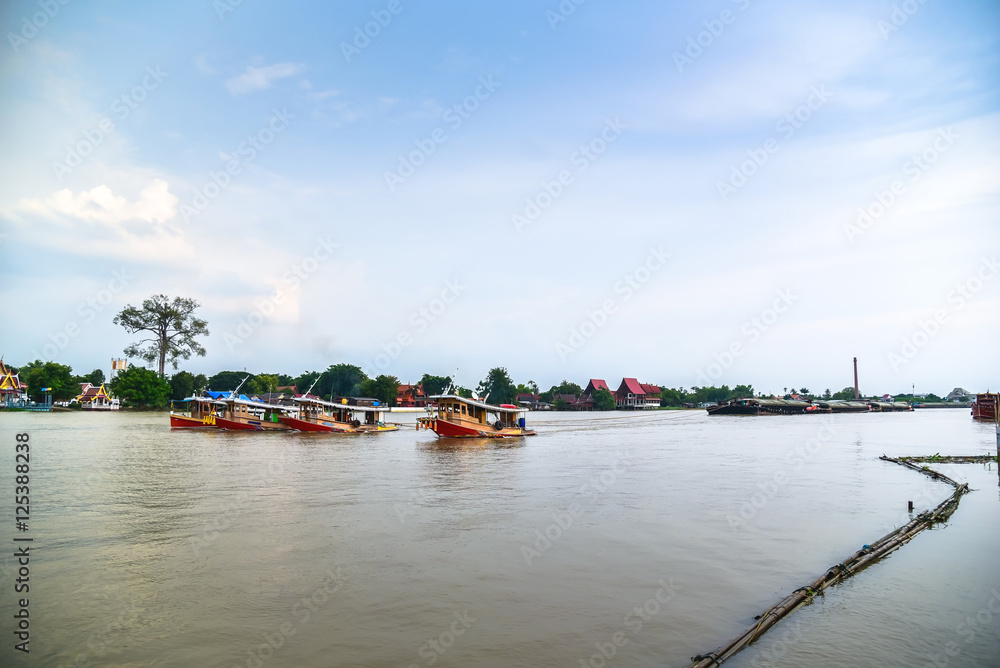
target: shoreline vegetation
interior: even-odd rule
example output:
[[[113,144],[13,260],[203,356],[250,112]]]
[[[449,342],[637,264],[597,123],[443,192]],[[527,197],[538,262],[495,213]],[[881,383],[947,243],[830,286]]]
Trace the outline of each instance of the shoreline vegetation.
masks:
[[[313,395],[326,398],[360,396],[375,398],[388,407],[412,406],[429,397],[450,391],[463,397],[486,397],[491,403],[524,404],[555,411],[606,411],[619,409],[614,393],[602,388],[586,395],[583,387],[566,379],[543,392],[533,380],[516,384],[503,366],[492,368],[474,390],[456,385],[451,377],[423,374],[416,383],[405,384],[395,376],[384,374],[371,378],[358,366],[344,363],[330,365],[325,371],[307,371],[296,376],[280,373],[252,373],[244,371],[221,371],[209,376],[182,371],[163,375],[141,366],[130,366],[107,381],[102,370],[97,369],[85,375],[74,375],[72,367],[54,362],[36,360],[19,367],[7,367],[20,378],[31,400],[42,403],[49,394],[56,403],[71,402],[79,396],[81,383],[107,387],[110,395],[119,398],[123,409],[160,411],[168,409],[171,403],[208,390],[227,392],[240,387],[241,393],[254,396],[283,394],[288,397],[310,391]],[[821,401],[854,399],[854,387],[846,387],[837,392],[812,393],[808,388],[782,388],[782,394],[757,393],[752,385],[742,384],[731,388],[727,385],[689,388],[643,385],[652,391],[658,391],[659,405],[648,405],[643,409],[678,410],[703,408],[738,398],[770,398]],[[938,395],[897,394],[892,398],[928,408],[967,407],[973,396],[954,397],[957,387],[946,400]],[[885,396],[862,395],[861,400],[884,400]],[[80,404],[69,403],[70,411]]]

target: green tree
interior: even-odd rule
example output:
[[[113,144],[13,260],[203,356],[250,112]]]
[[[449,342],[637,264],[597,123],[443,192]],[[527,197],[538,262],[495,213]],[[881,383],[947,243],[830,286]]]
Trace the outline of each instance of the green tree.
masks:
[[[495,405],[504,403],[511,404],[516,400],[517,390],[505,367],[497,367],[490,370],[486,377],[479,384],[477,388],[477,394],[482,397],[487,397],[490,402]]]
[[[530,380],[524,384],[519,384],[515,387],[518,394],[538,394],[538,386],[534,381]]]
[[[171,387],[171,400],[181,400],[193,396],[198,392],[208,386],[208,379],[202,374],[194,375],[186,371],[180,371],[170,377],[169,383]]]
[[[832,396],[831,391],[828,387],[824,392],[823,395],[823,399],[830,399]]]
[[[689,402],[687,395],[683,388],[677,389],[663,387],[661,391],[661,406],[668,407],[678,407],[685,403]]]
[[[50,361],[46,362],[36,360],[25,365],[19,369],[19,376],[22,382],[27,385],[30,399],[40,403],[45,401],[45,393],[41,390],[45,388],[51,388],[51,395],[54,401],[64,401],[80,395],[80,386],[74,379],[71,367]]]
[[[277,375],[260,374],[255,376],[248,381],[244,388],[248,394],[253,394],[257,395],[275,392],[279,384]]]
[[[244,371],[223,371],[215,374],[208,379],[208,389],[215,391],[232,391],[246,378],[251,375]],[[241,391],[246,387],[245,383]]]
[[[200,305],[196,300],[177,297],[171,301],[167,296],[159,294],[143,301],[142,308],[128,305],[114,317],[114,324],[123,326],[128,333],[148,332],[150,336],[126,347],[124,351],[127,356],[141,358],[148,363],[157,362],[160,377],[164,376],[165,363],[169,361],[175,370],[178,366],[177,359],[189,359],[193,353],[203,357],[207,352],[195,337],[208,335],[207,322],[192,315]]]
[[[321,372],[315,371],[309,371],[311,372],[306,372],[295,378],[292,383],[295,387],[297,392],[304,394],[311,388],[314,395],[316,393],[316,389],[313,384],[322,375]]]
[[[77,378],[78,382],[88,382],[97,387],[105,383],[106,378],[103,370],[98,368],[94,370],[89,374]]]
[[[421,378],[418,384],[422,385],[423,389],[427,396],[431,396],[440,395],[444,393],[452,383],[451,377],[437,376],[424,374]]]
[[[373,379],[365,379],[360,384],[360,391],[361,395],[378,399],[383,405],[394,406],[397,395],[400,382],[397,377],[389,375],[380,375]]]
[[[126,406],[140,408],[160,408],[165,406],[172,390],[170,384],[155,372],[140,366],[132,366],[118,374],[110,384],[110,392]]]
[[[846,387],[832,395],[832,399],[837,400],[852,400],[855,398],[854,391],[854,387]]]
[[[747,385],[738,385],[733,389],[731,398],[753,398],[755,395],[752,385],[745,384]]]
[[[319,396],[356,396],[360,393],[365,394],[361,390],[362,383],[368,379],[367,375],[359,366],[342,363],[341,364],[331,365],[322,375],[313,392]],[[393,400],[396,396],[397,388],[393,388]],[[305,391],[308,386],[300,390]]]
[[[560,399],[556,399],[554,403],[554,409],[557,411],[568,411],[570,408],[570,404],[566,400]]]
[[[600,411],[616,410],[616,401],[611,392],[603,388],[599,388],[593,393],[592,397],[594,401],[594,409]]]

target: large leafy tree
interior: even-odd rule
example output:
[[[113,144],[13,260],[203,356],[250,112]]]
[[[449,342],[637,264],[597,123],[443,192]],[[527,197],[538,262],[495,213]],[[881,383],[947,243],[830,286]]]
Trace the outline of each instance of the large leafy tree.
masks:
[[[197,392],[204,388],[208,388],[208,381],[205,376],[200,374],[196,375],[190,373],[186,371],[181,371],[171,376],[169,382],[171,389],[171,399],[176,400],[180,400],[192,396]]]
[[[492,404],[513,403],[516,399],[517,389],[505,367],[497,367],[490,370],[486,377],[479,384],[477,388],[477,393],[482,397],[487,397]]]
[[[611,392],[603,388],[599,388],[593,393],[594,409],[600,411],[616,410],[616,401]]]
[[[443,394],[451,384],[451,378],[447,377],[424,374],[418,384],[422,385],[423,389],[427,396],[433,396]]]
[[[254,394],[258,395],[268,393],[276,392],[279,382],[277,375],[259,374],[250,379],[244,387],[249,394]]]
[[[179,359],[189,359],[193,353],[203,357],[207,352],[195,337],[208,335],[207,322],[193,316],[194,312],[200,305],[196,300],[177,297],[171,301],[167,296],[159,294],[143,301],[141,309],[128,304],[112,321],[124,327],[129,333],[147,332],[149,336],[125,348],[124,353],[130,357],[138,357],[149,363],[157,362],[159,374],[163,378],[166,361],[170,362],[173,368],[177,369]]]
[[[105,382],[106,378],[102,369],[96,369],[89,374],[81,376],[77,376],[74,378],[74,382],[79,383],[87,382],[95,386],[99,386]]]
[[[373,379],[365,379],[360,384],[360,393],[364,396],[371,397],[377,399],[382,403],[390,406],[394,405],[400,383],[397,377],[389,375],[380,375]]]
[[[367,374],[358,366],[343,363],[330,366],[323,374],[313,393],[322,396],[356,396],[361,390],[362,383],[368,379]],[[397,379],[391,398],[395,398],[399,383]],[[308,386],[299,389],[304,392]]]
[[[110,384],[111,393],[127,406],[139,408],[157,408],[166,406],[168,398],[172,390],[171,385],[154,371],[138,366],[133,366],[118,374]]]
[[[224,371],[216,373],[207,380],[208,389],[214,391],[233,391],[249,374],[244,371]]]
[[[36,360],[23,366],[19,370],[19,377],[28,387],[29,396],[33,401],[40,402],[44,401],[45,394],[42,388],[51,388],[51,393],[53,400],[62,401],[76,397],[80,392],[80,386],[73,376],[71,367],[50,361],[46,362]]]

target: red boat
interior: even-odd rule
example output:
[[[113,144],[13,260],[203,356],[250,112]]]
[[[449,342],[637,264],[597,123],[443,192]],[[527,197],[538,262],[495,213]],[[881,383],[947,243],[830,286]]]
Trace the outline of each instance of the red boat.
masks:
[[[223,415],[215,417],[215,426],[221,429],[232,430],[265,431],[287,431],[292,429],[279,419],[288,411],[289,407],[259,402],[248,399],[231,396],[224,400],[225,411]]]
[[[172,409],[170,413],[170,427],[175,428],[215,428],[216,414],[225,404],[209,397],[189,397],[179,403],[190,403],[190,407],[187,415]]]
[[[535,431],[527,429],[525,425],[526,409],[507,404],[498,406],[486,404],[482,401],[451,395],[437,395],[429,398],[438,402],[432,416],[417,418],[417,429],[431,429],[440,437],[451,438],[505,438],[537,435]]]
[[[300,405],[298,416],[283,415],[278,418],[291,429],[308,432],[371,433],[398,430],[398,424],[384,422],[385,409],[378,406],[364,406],[348,403],[348,399],[341,399],[341,403],[331,403],[309,395],[293,399]]]
[[[987,421],[997,421],[998,407],[1000,404],[1000,393],[988,393],[978,394],[975,403],[972,404],[972,418]]]

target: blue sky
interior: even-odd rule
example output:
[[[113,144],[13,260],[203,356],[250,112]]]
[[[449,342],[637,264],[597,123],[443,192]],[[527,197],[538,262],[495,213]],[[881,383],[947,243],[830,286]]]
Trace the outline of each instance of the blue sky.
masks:
[[[792,386],[837,390],[851,383],[851,357],[859,357],[866,392],[982,390],[997,384],[1000,301],[1000,134],[997,79],[1000,8],[989,2],[650,2],[356,3],[179,2],[164,6],[58,0],[3,4],[0,58],[0,225],[5,318],[0,334],[4,359],[16,365],[41,356],[84,370],[107,366],[132,339],[110,322],[115,312],[154,293],[195,297],[209,323],[208,355],[183,365],[195,373],[237,368],[292,373],[345,361],[412,381],[427,371],[473,385],[497,364],[540,384],[629,376],[673,386],[750,382],[768,392]]]

